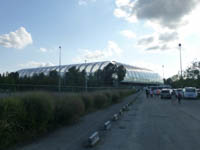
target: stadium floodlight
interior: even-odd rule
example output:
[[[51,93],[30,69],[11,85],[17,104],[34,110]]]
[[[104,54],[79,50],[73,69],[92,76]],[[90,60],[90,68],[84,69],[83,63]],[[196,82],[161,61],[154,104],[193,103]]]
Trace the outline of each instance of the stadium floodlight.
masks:
[[[179,42],[180,54],[180,66],[181,76],[181,80],[183,76],[182,75],[182,57],[181,48],[182,44],[180,43]]]
[[[87,73],[85,68],[85,90],[87,93]],[[85,60],[85,65],[86,67],[87,60]]]
[[[59,92],[61,92],[61,46],[59,46],[59,83],[58,84]]]

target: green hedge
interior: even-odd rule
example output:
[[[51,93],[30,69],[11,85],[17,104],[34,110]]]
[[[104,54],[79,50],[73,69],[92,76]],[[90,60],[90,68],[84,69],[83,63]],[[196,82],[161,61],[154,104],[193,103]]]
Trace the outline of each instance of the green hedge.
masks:
[[[6,98],[0,99],[0,150],[5,149],[17,143],[22,142],[28,139],[32,139],[50,131],[60,126],[68,125],[75,122],[79,120],[80,117],[87,113],[110,106],[112,104],[119,102],[124,97],[131,94],[136,91],[130,90],[121,90],[119,91],[106,91],[86,93],[70,93],[59,95],[49,93],[45,92],[30,92],[11,96]]]

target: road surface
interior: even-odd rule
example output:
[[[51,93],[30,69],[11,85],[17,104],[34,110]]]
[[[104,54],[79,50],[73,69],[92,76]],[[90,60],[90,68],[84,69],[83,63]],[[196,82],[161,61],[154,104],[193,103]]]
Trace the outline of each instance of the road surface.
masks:
[[[152,98],[146,99],[143,93],[136,101],[135,105],[131,106],[131,110],[118,122],[113,127],[109,134],[100,142],[98,146],[92,149],[99,150],[199,150],[200,148],[200,100],[183,100],[182,104],[178,104],[175,100],[172,104],[170,100],[161,100],[158,98]]]

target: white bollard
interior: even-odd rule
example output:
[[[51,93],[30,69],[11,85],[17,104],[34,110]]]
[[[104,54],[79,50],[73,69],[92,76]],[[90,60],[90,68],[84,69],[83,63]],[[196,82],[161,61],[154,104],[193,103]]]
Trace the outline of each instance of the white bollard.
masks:
[[[88,139],[88,145],[92,147],[98,143],[100,139],[99,134],[100,133],[96,132],[92,134]]]
[[[123,114],[123,110],[121,109],[120,108],[119,115],[121,116]]]
[[[104,123],[104,128],[105,130],[109,130],[111,127],[111,121],[108,121]]]
[[[116,121],[120,118],[118,118],[118,114],[114,114],[113,117],[114,118],[111,120]]]

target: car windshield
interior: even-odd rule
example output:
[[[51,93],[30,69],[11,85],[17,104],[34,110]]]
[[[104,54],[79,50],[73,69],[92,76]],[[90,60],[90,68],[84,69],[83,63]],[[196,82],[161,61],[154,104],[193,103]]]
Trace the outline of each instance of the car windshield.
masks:
[[[197,90],[193,89],[186,89],[186,92],[195,92]]]
[[[164,91],[161,92],[163,93],[169,93],[169,91],[168,90],[164,90]]]

